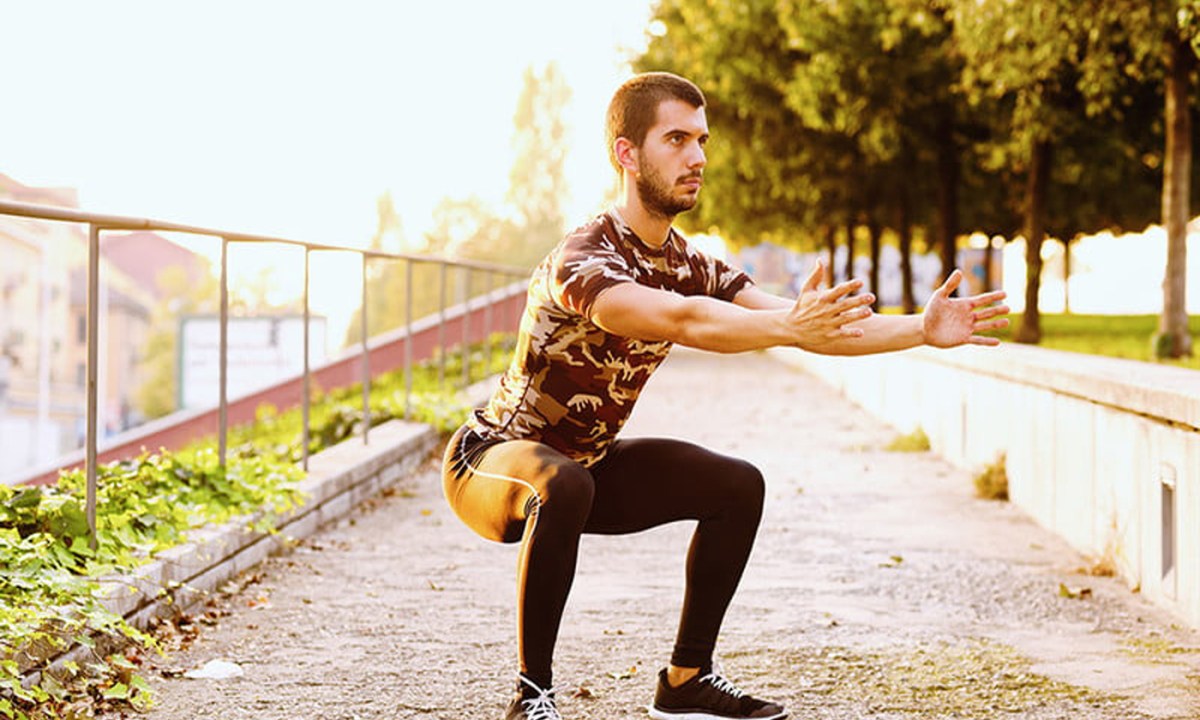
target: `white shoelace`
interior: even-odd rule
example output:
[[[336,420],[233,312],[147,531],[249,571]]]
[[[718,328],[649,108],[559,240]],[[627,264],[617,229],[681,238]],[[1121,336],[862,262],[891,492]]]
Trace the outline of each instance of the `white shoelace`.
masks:
[[[538,693],[537,697],[522,700],[521,704],[526,713],[529,720],[563,720],[557,709],[553,696],[554,688],[543,689],[522,676],[522,682]]]
[[[744,696],[744,692],[735,686],[733,682],[724,677],[716,670],[700,678],[700,682],[707,682],[713,685],[717,689],[736,698],[740,698]]]

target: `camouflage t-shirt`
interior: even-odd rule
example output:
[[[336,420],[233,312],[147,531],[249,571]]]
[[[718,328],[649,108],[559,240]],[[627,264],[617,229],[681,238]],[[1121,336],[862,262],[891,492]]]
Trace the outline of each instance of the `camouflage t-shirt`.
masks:
[[[632,282],[685,295],[706,295],[728,301],[751,282],[746,274],[690,246],[673,228],[662,248],[654,249],[644,244],[615,212],[609,211],[569,234],[532,273],[514,357],[492,399],[468,420],[469,427],[484,440],[530,439],[546,444],[588,467],[599,461],[627,419],[646,381],[668,354],[672,343],[665,341],[648,342],[611,334],[598,327],[591,319],[594,302],[604,290],[620,283]]]

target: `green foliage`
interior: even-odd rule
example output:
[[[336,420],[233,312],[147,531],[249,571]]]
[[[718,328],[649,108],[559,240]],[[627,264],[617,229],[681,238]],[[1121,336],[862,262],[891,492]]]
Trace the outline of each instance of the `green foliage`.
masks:
[[[0,718],[28,719],[81,717],[95,705],[119,703],[138,709],[150,704],[149,687],[122,654],[103,654],[98,648],[107,641],[155,649],[155,641],[103,605],[104,590],[97,578],[127,574],[163,550],[186,542],[188,533],[200,527],[258,515],[251,528],[267,533],[275,527],[278,516],[302,500],[296,484],[303,474],[295,463],[302,457],[300,409],[279,413],[271,406],[262,406],[253,424],[231,428],[227,468],[220,468],[213,439],[174,453],[162,451],[103,465],[97,469],[97,544],[91,548],[86,510],[86,478],[82,469],[63,473],[55,486],[0,488]],[[445,432],[461,424],[470,408],[454,384],[462,375],[462,352],[446,356],[445,382],[439,382],[438,358],[414,367],[412,401],[406,405],[404,371],[387,373],[372,383],[369,401],[373,425],[408,414]],[[362,426],[361,386],[317,394],[310,407],[310,452],[315,453],[352,435]],[[495,374],[512,346],[510,335],[472,347],[467,355],[473,379]],[[21,681],[24,673],[75,644],[93,649],[93,659],[82,668],[70,661],[55,673],[43,672],[38,683],[26,688]]]
[[[91,548],[85,508],[86,480],[81,469],[64,473],[55,486],[14,488],[0,485],[0,643],[0,717],[64,717],[81,702],[118,699],[136,707],[150,700],[144,681],[131,674],[122,656],[96,656],[85,671],[67,666],[59,677],[44,672],[38,684],[27,688],[21,685],[22,673],[42,660],[75,644],[96,648],[98,638],[122,639],[152,649],[155,641],[104,608],[102,587],[96,578],[125,573],[150,560],[154,553],[185,541],[190,529],[267,509],[259,528],[269,527],[272,513],[288,509],[299,499],[294,484],[300,473],[293,465],[258,457],[237,458],[223,471],[211,447],[193,452],[145,454],[98,468],[97,546]]]
[[[977,496],[984,499],[995,500],[1009,500],[1008,481],[1006,470],[1006,455],[1001,453],[995,462],[986,466],[974,477],[974,484]]]
[[[924,452],[930,450],[931,446],[928,436],[921,427],[917,427],[914,431],[908,434],[899,435],[890,442],[885,448],[885,450],[896,452]]]

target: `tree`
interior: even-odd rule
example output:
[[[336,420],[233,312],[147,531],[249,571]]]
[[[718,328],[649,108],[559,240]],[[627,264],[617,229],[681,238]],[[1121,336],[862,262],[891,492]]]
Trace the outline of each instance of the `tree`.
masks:
[[[436,231],[436,242],[450,243],[449,251],[459,257],[498,262],[521,267],[532,267],[561,239],[565,231],[564,205],[569,193],[565,177],[565,164],[569,143],[563,112],[570,100],[570,90],[555,63],[549,63],[540,74],[529,68],[524,72],[522,89],[513,118],[514,130],[512,142],[515,153],[506,198],[507,212],[496,213],[477,198],[445,202],[439,209],[444,214]]]
[[[370,247],[374,250],[487,261],[518,267],[532,267],[562,237],[565,228],[563,207],[567,194],[564,165],[569,144],[562,113],[571,95],[559,70],[552,62],[539,74],[527,68],[515,113],[513,142],[515,157],[509,176],[506,213],[498,212],[478,197],[442,199],[433,212],[434,226],[418,244],[406,243],[402,222],[389,195],[379,198],[377,228]],[[474,296],[489,290],[492,279],[481,280],[475,272],[469,282],[462,270],[444,270],[437,263],[408,261],[377,259],[371,262],[368,278],[368,335],[402,327],[410,316],[415,320],[438,311],[441,305],[461,302],[464,291]],[[347,344],[361,342],[361,311],[353,318],[347,333]],[[407,282],[411,272],[411,292]]]
[[[1084,74],[1089,86],[1103,86],[1115,77],[1133,76],[1146,81],[1161,82],[1162,122],[1154,125],[1162,128],[1162,166],[1161,201],[1162,223],[1167,231],[1168,249],[1163,285],[1164,301],[1158,331],[1153,340],[1156,357],[1179,358],[1193,353],[1186,308],[1186,256],[1187,226],[1197,194],[1196,166],[1192,161],[1195,129],[1190,121],[1193,108],[1191,94],[1200,34],[1200,2],[1192,0],[1087,0],[1079,14],[1089,29],[1089,41],[1120,49],[1113,60],[1106,60],[1105,54],[1095,53],[1084,67]]]
[[[951,36],[944,16],[913,0],[848,0],[839,3],[799,0],[710,3],[699,0],[671,0],[658,6],[657,17],[666,29],[635,64],[638,70],[666,69],[701,80],[709,100],[709,120],[716,129],[710,147],[706,197],[688,223],[703,230],[716,230],[735,246],[772,238],[792,247],[810,249],[823,242],[831,249],[839,228],[851,246],[857,227],[864,226],[871,241],[874,277],[884,231],[895,226],[901,244],[906,307],[913,309],[909,252],[914,225],[933,212],[928,190],[943,187],[938,215],[948,268],[953,265],[958,225],[958,130],[948,137],[946,118],[956,116],[955,63],[945,47]],[[929,149],[943,146],[940,169]]]
[[[1189,183],[1192,172],[1192,133],[1190,103],[1190,77],[1196,64],[1196,54],[1190,40],[1176,33],[1166,41],[1165,60],[1166,80],[1165,87],[1166,143],[1162,205],[1163,223],[1167,231],[1168,243],[1167,260],[1163,283],[1163,306],[1158,331],[1153,340],[1156,358],[1181,358],[1192,354],[1192,339],[1189,332],[1186,299],[1186,282],[1187,224],[1191,217],[1191,189]]]
[[[706,189],[694,211],[679,219],[684,230],[717,234],[736,247],[772,240],[794,248],[812,248],[849,219],[843,215],[845,187],[829,180],[848,168],[846,143],[805,126],[787,100],[785,90],[799,52],[790,50],[773,1],[753,0],[742,3],[707,3],[694,0],[663,0],[656,9],[656,17],[665,29],[633,63],[637,71],[667,70],[702,81],[708,101],[707,114],[714,132],[707,148]]]
[[[565,229],[564,204],[570,193],[565,178],[565,165],[569,144],[568,130],[563,118],[564,111],[571,99],[571,92],[556,64],[548,63],[540,76],[531,67],[525,70],[522,90],[513,119],[514,127],[513,143],[515,158],[510,172],[507,200],[515,211],[513,221],[520,230],[520,240],[515,254],[497,256],[515,265],[531,266],[562,238]]]
[[[985,143],[993,172],[1026,179],[1021,209],[1026,243],[1025,313],[1015,339],[1035,344],[1041,337],[1039,305],[1042,242],[1050,234],[1068,241],[1081,234],[1147,221],[1153,177],[1142,161],[1146,126],[1131,131],[1127,118],[1141,106],[1131,103],[1145,87],[1124,71],[1134,62],[1121,34],[1071,0],[1032,0],[1016,4],[1003,0],[954,0],[956,45],[964,59],[964,83],[976,102],[986,101],[1004,111],[992,114],[992,139]]]

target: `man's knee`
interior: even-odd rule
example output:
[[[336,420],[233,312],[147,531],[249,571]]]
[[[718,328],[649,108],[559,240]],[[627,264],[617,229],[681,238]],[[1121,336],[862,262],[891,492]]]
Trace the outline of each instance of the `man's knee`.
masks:
[[[738,459],[731,459],[729,468],[726,475],[730,486],[728,494],[730,501],[740,509],[757,515],[761,513],[765,497],[765,482],[762,472],[750,462]]]

